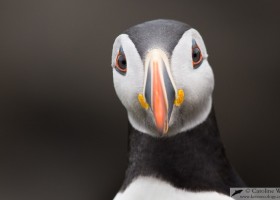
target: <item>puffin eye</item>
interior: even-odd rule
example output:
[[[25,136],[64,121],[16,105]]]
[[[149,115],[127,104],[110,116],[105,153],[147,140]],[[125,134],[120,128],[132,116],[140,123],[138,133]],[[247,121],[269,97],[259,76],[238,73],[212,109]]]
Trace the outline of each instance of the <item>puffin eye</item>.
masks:
[[[116,58],[116,63],[115,67],[116,71],[118,71],[120,74],[125,75],[127,71],[127,64],[125,55],[122,48],[121,47]]]
[[[196,42],[193,38],[192,43],[192,59],[193,67],[194,69],[198,68],[201,64],[203,59],[202,54],[200,49],[196,43]]]

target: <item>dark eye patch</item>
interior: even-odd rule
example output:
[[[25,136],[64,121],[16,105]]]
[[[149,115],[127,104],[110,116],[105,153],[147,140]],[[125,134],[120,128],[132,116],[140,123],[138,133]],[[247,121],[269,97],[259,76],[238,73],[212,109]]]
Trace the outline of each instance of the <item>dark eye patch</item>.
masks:
[[[120,74],[125,75],[127,71],[127,64],[126,57],[122,48],[122,46],[119,50],[118,54],[117,54],[115,67],[116,71],[118,71]]]
[[[193,67],[194,69],[198,68],[201,64],[203,60],[202,54],[200,49],[197,44],[195,40],[193,38],[192,43],[192,59]]]

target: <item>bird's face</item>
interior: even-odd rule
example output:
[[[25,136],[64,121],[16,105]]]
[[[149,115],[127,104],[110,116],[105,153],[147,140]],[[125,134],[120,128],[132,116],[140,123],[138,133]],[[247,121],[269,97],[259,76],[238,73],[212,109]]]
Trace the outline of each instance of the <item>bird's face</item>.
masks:
[[[134,128],[144,133],[154,136],[171,136],[192,128],[203,122],[209,114],[212,104],[212,93],[214,86],[214,78],[212,70],[207,60],[207,54],[205,46],[201,36],[195,29],[190,28],[186,25],[175,21],[165,20],[157,20],[141,24],[131,28],[126,32],[118,36],[115,41],[113,47],[112,58],[113,76],[116,93],[128,112],[129,121]]]

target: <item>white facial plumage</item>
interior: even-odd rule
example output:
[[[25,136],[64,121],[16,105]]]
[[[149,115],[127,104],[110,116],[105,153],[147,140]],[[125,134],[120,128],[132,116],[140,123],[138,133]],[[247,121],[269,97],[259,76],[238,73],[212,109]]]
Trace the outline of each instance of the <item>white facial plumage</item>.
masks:
[[[172,136],[193,128],[200,124],[206,119],[210,112],[212,105],[212,94],[214,87],[214,76],[211,68],[207,60],[208,56],[203,40],[199,33],[195,29],[191,28],[184,33],[175,47],[172,53],[166,53],[168,56],[172,82],[174,83],[177,89],[183,89],[185,96],[183,103],[178,107],[174,105],[169,122],[169,128],[167,134],[164,136]],[[150,108],[146,110],[142,108],[138,100],[138,94],[143,93],[145,81],[145,57],[142,59],[138,52],[137,48],[127,34],[121,34],[116,39],[113,46],[112,58],[113,76],[115,90],[120,100],[127,110],[128,114],[128,118],[132,126],[137,130],[155,137],[162,136],[158,131],[155,125],[153,114]],[[122,74],[115,70],[116,62],[116,58],[121,48],[125,54],[126,60],[127,70],[126,74]],[[197,68],[193,68],[192,49],[193,41],[194,39],[201,52],[203,59],[201,65]],[[146,54],[147,55],[152,49],[147,49]]]

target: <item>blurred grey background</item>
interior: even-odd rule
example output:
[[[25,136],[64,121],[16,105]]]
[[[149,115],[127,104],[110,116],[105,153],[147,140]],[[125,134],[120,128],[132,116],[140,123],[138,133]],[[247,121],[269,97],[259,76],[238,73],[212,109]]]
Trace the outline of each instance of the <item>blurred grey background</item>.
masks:
[[[210,63],[215,73],[216,83],[214,98],[218,122],[229,159],[249,186],[280,186],[279,138],[280,86],[279,46],[280,42],[279,14],[280,1],[273,0],[251,1],[184,1],[174,0],[151,1],[145,0],[140,1],[64,0],[50,0],[46,1],[30,0],[0,0],[0,200],[7,200],[101,200],[112,199],[122,182],[126,166],[127,150],[127,119],[126,112],[115,94],[112,81],[111,50],[114,39],[125,29],[140,22],[160,18],[167,18],[179,20],[188,23],[201,33],[208,49]]]

